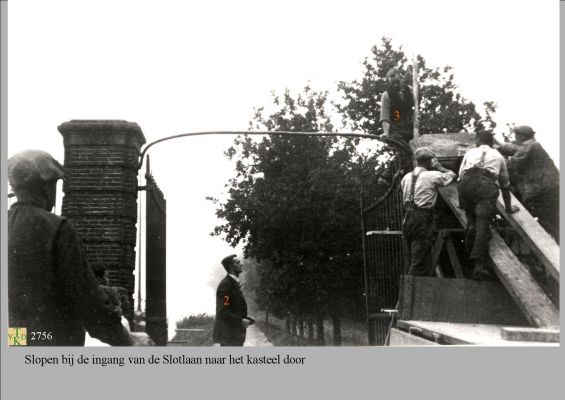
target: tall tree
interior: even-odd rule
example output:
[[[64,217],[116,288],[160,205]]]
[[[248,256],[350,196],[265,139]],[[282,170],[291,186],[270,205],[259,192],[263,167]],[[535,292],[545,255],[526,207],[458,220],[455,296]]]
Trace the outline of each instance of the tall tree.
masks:
[[[483,116],[477,109],[476,105],[461,95],[455,82],[453,71],[451,66],[430,68],[422,56],[418,56],[419,110],[419,121],[420,133],[427,133],[458,132],[462,130],[473,131],[496,126],[493,119],[493,115],[496,110],[496,104],[491,101],[484,103]],[[408,85],[412,84],[411,60],[408,60],[401,46],[395,49],[390,38],[382,38],[381,43],[372,48],[370,56],[363,61],[363,75],[360,80],[342,81],[338,84],[338,89],[341,93],[343,101],[337,103],[338,110],[342,115],[343,123],[350,125],[354,129],[358,129],[371,134],[381,134],[382,130],[379,124],[381,95],[387,88],[386,74],[390,68],[394,67],[404,71]]]
[[[266,136],[258,141],[244,135],[235,139],[234,145],[226,151],[226,156],[235,162],[235,176],[227,183],[229,198],[222,202],[217,201],[217,216],[224,222],[214,229],[214,235],[221,235],[233,246],[243,242],[245,255],[254,258],[252,283],[256,303],[281,316],[288,311],[300,314],[319,314],[320,310],[342,310],[354,315],[364,309],[359,204],[360,187],[377,187],[376,198],[388,190],[386,175],[393,151],[386,146],[378,146],[368,153],[363,151],[358,139],[340,139],[336,136],[320,137],[292,137],[277,135]],[[485,117],[481,116],[474,105],[459,93],[450,67],[429,68],[423,58],[419,56],[420,128],[421,133],[449,132],[494,127],[493,115],[497,104],[485,102]],[[394,48],[390,39],[383,38],[365,61],[362,80],[339,83],[338,89],[344,100],[336,105],[345,125],[368,133],[379,134],[380,96],[387,89],[386,74],[392,66],[404,70],[410,78],[409,63],[401,47]],[[328,110],[327,92],[316,92],[307,87],[295,97],[287,91],[281,96],[273,95],[272,113],[263,107],[257,109],[249,128],[270,131],[332,132],[334,128]],[[331,316],[339,319],[339,311]]]
[[[236,176],[229,181],[229,197],[224,203],[218,203],[217,216],[226,222],[215,229],[215,234],[223,234],[226,240],[234,246],[243,241],[245,256],[257,258],[262,270],[257,272],[260,282],[262,298],[257,300],[258,304],[268,304],[273,312],[281,314],[288,310],[301,314],[312,314],[326,307],[331,296],[332,300],[346,296],[357,298],[362,308],[362,263],[349,263],[347,256],[361,251],[358,200],[359,182],[353,179],[352,160],[346,145],[336,137],[291,137],[270,135],[257,142],[246,136],[238,137],[233,145],[226,153],[236,164]],[[331,132],[333,127],[326,112],[327,94],[315,92],[308,87],[294,98],[287,90],[282,97],[273,96],[274,112],[267,114],[264,108],[257,109],[251,128],[273,131]],[[358,279],[345,279],[349,274],[355,275]],[[347,272],[341,269],[347,264]]]

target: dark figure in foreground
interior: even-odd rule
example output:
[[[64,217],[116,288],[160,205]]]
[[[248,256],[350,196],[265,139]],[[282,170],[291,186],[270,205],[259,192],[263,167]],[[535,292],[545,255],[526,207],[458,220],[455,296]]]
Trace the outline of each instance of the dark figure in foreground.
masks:
[[[247,304],[240,287],[239,276],[243,271],[241,262],[235,254],[225,257],[222,261],[222,265],[227,270],[227,275],[220,283],[217,289],[216,296],[216,314],[214,326],[213,337],[214,343],[218,343],[222,346],[242,346],[245,341],[247,327],[255,321],[247,315]]]
[[[503,155],[508,157],[507,164],[510,180],[514,192],[516,196],[533,216],[538,218],[540,225],[559,242],[559,171],[541,144],[534,139],[535,132],[530,126],[517,126],[513,130],[515,142],[500,144],[498,151]]]
[[[27,332],[42,332],[51,333],[49,340],[35,341],[28,339],[28,345],[83,346],[85,341],[85,329],[92,336],[110,345],[121,346],[149,343],[148,339],[130,334],[120,323],[120,316],[112,306],[112,302],[99,288],[95,277],[84,255],[77,233],[69,221],[50,212],[54,207],[56,195],[56,182],[63,177],[63,167],[47,153],[29,149],[8,159],[8,178],[17,199],[8,212],[8,287],[9,327],[27,328]]]
[[[469,150],[464,156],[459,172],[460,182],[458,187],[459,193],[459,205],[465,212],[467,220],[465,243],[469,254],[469,258],[474,264],[473,278],[479,280],[488,280],[494,277],[488,264],[489,242],[492,236],[490,229],[490,225],[497,211],[496,204],[499,194],[499,187],[502,192],[504,202],[507,213],[514,213],[519,209],[511,204],[511,199],[509,189],[509,177],[505,161],[499,152],[492,148],[493,144],[493,134],[489,131],[481,131],[476,134],[476,148]]]
[[[407,143],[413,138],[414,112],[414,99],[411,86],[405,84],[405,78],[398,69],[393,68],[387,72],[387,78],[389,85],[387,89],[381,96],[381,103],[380,120],[383,130],[383,135],[395,139],[399,139]]]
[[[437,189],[448,185],[454,181],[457,176],[454,172],[444,168],[434,157],[433,153],[427,148],[418,148],[414,154],[414,160],[415,166],[414,170],[402,179],[401,186],[403,193],[403,202],[405,210],[402,227],[403,237],[405,241],[409,258],[409,275],[420,276],[429,276],[433,273],[432,258],[433,233],[434,227],[434,207],[438,197]]]

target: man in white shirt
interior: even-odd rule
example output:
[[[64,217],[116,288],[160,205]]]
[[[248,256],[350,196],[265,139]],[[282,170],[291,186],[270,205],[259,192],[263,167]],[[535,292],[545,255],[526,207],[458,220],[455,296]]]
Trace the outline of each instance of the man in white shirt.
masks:
[[[415,169],[403,177],[401,184],[405,212],[402,227],[403,236],[409,255],[410,264],[408,274],[415,276],[430,276],[433,271],[431,252],[433,243],[434,215],[434,207],[437,200],[437,188],[451,184],[457,176],[453,171],[443,168],[432,152],[424,147],[416,150],[414,154]]]
[[[506,210],[509,214],[518,211],[517,207],[511,205],[511,199],[509,189],[509,178],[505,161],[501,154],[493,148],[493,134],[489,131],[481,131],[476,134],[476,148],[469,150],[464,156],[459,173],[460,182],[458,186],[459,196],[459,206],[465,211],[467,219],[465,242],[469,254],[469,258],[474,264],[473,278],[479,280],[493,279],[492,272],[487,263],[489,251],[489,242],[491,237],[490,224],[497,212],[496,203],[501,188]]]

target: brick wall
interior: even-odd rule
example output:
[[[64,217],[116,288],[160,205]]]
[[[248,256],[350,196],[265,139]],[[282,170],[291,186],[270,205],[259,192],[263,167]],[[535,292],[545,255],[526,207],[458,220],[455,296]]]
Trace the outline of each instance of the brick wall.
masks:
[[[136,233],[137,212],[138,158],[141,146],[145,143],[144,135],[137,124],[121,120],[73,120],[64,123],[58,127],[64,139],[65,153],[65,175],[63,187],[64,196],[62,207],[62,215],[68,218],[76,228],[85,248],[87,256],[92,266],[99,265],[105,266],[108,271],[109,285],[124,287],[131,303],[125,306],[124,313],[131,320],[133,313],[133,304]]]

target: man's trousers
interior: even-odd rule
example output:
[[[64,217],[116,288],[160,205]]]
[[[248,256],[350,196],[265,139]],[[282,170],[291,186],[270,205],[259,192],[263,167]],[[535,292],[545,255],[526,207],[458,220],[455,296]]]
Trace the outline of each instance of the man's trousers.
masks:
[[[465,243],[470,259],[476,262],[484,262],[488,258],[489,250],[489,242],[492,236],[490,229],[490,225],[497,211],[496,204],[499,193],[499,189],[493,178],[484,173],[470,171],[464,175],[458,186],[459,198],[459,206],[465,211],[467,219],[467,224],[465,236]]]
[[[403,236],[408,254],[409,264],[408,275],[417,276],[431,276],[433,271],[432,260],[434,213],[432,209],[421,209],[416,207],[414,208],[408,208],[405,212],[402,227]]]

